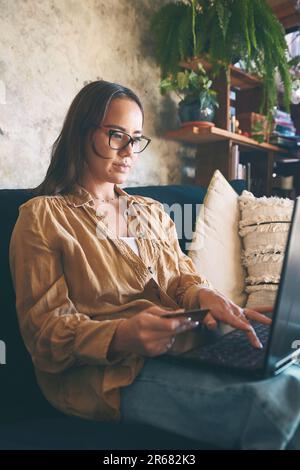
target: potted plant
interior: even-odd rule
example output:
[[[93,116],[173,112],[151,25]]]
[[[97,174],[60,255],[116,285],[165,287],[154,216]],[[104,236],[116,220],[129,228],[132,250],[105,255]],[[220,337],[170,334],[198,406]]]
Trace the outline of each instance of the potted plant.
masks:
[[[217,100],[217,93],[211,89],[212,83],[202,65],[198,63],[198,70],[196,71],[186,70],[180,71],[174,74],[169,74],[166,78],[161,80],[160,85],[161,94],[168,92],[174,91],[180,99],[179,106],[179,116],[181,123],[200,121],[205,122],[212,122],[215,114],[215,109],[219,106]]]
[[[151,18],[151,31],[154,36],[155,55],[161,70],[161,78],[165,78],[170,73],[176,73],[181,62],[185,62],[191,57],[207,57],[214,67],[216,74],[223,66],[226,70],[229,65],[238,62],[244,63],[246,71],[253,72],[261,78],[264,86],[264,94],[260,110],[264,114],[271,111],[278,101],[275,73],[278,69],[283,85],[284,91],[284,104],[288,111],[291,95],[291,80],[287,56],[288,52],[284,29],[265,0],[185,0],[163,5]]]

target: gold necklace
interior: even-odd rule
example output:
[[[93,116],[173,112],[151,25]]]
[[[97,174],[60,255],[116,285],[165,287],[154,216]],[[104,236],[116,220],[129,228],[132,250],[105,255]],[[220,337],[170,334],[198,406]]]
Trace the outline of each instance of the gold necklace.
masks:
[[[93,199],[95,199],[99,201],[100,202],[108,202],[112,200],[115,200],[119,198],[119,194],[114,190],[115,194],[116,193],[114,197],[112,198],[106,199],[102,199],[96,196],[92,193],[90,191],[90,193],[93,197]],[[82,188],[86,191],[88,191],[83,186],[79,185]]]
[[[105,221],[108,214],[108,212],[107,211],[103,212],[103,210],[101,211],[99,211],[99,206],[96,211],[97,214],[101,221],[104,222],[108,229],[108,223]],[[93,199],[98,201],[101,203],[105,203],[111,201],[116,200],[120,197],[119,196],[117,193],[113,198],[105,199],[101,199],[100,197],[94,196],[95,195],[91,193],[93,197]],[[95,205],[95,202],[94,203]]]
[[[119,195],[117,194],[112,198],[106,199],[102,199],[99,197],[94,196],[94,194],[92,194],[93,198],[99,201],[100,202],[107,202],[118,199]]]

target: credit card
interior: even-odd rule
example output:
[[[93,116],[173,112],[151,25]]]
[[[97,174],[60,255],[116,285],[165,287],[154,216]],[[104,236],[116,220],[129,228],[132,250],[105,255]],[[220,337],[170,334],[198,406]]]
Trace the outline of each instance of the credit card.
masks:
[[[185,310],[184,312],[175,312],[165,313],[161,316],[165,318],[190,318],[194,321],[202,321],[209,311],[209,309],[193,309],[189,310]]]

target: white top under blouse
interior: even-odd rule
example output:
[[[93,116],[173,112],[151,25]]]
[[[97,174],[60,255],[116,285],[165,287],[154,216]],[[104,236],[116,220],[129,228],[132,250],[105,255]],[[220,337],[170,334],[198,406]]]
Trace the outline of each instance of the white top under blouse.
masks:
[[[121,239],[127,243],[136,254],[136,255],[140,256],[140,255],[137,243],[135,237],[120,237],[120,239]],[[152,267],[148,265],[148,269],[150,273],[151,273],[153,278],[157,281],[157,279]]]
[[[127,243],[138,256],[139,256],[139,251],[137,243],[135,237],[120,237],[121,239]]]

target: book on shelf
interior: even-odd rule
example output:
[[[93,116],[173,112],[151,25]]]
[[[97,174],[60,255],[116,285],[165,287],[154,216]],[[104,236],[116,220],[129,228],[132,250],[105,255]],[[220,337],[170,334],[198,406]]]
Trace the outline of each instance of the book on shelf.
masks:
[[[270,136],[270,143],[278,146],[286,148],[290,150],[294,150],[297,151],[300,147],[300,137],[299,135],[289,136],[277,133],[275,133]]]
[[[246,186],[248,191],[251,191],[251,163],[249,162],[247,162],[246,167]]]
[[[237,175],[237,179],[246,180],[246,175],[247,177],[246,171],[247,173],[247,169],[246,165],[242,164],[239,163],[238,166]]]
[[[250,191],[251,187],[251,164],[252,163],[248,162],[244,164],[240,163],[240,153],[239,146],[238,144],[234,144],[232,145],[231,154],[231,164],[232,166],[231,171],[232,179],[236,179],[245,180],[246,182],[246,186],[248,191]]]
[[[231,163],[232,167],[231,169],[232,179],[239,179],[238,176],[239,157],[239,147],[237,144],[233,144],[231,150]]]
[[[273,113],[273,133],[282,135],[283,136],[295,136],[296,132],[296,129],[292,120],[290,113],[289,113],[279,110],[276,108]]]

